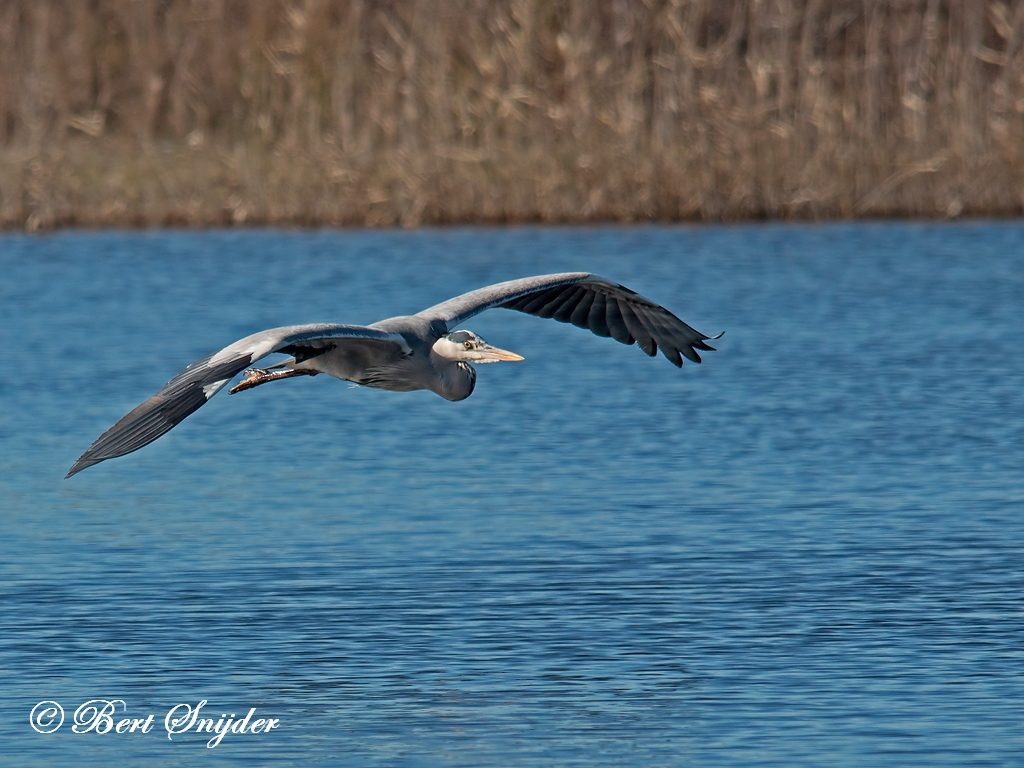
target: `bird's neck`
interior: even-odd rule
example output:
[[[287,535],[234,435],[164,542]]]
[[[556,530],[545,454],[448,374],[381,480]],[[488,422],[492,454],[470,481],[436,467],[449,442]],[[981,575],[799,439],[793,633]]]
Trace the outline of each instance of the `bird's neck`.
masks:
[[[432,388],[435,392],[446,399],[453,401],[463,400],[471,395],[474,389],[476,380],[476,371],[468,364],[462,361],[455,361],[441,356],[431,351],[431,362],[438,375]]]

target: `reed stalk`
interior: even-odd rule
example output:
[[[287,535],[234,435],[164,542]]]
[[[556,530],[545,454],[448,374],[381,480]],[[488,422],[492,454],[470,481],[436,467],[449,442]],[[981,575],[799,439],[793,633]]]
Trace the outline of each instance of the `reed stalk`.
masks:
[[[33,229],[61,226],[258,224],[407,226],[459,222],[556,222],[989,215],[1019,215],[1024,203],[1024,4],[1006,0],[182,0],[9,0],[0,4],[0,226]]]

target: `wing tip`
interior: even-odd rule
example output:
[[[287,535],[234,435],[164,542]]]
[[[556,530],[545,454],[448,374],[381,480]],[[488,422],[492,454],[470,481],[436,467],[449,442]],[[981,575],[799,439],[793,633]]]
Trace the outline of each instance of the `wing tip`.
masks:
[[[66,480],[70,478],[85,469],[86,469],[104,460],[102,459],[87,459],[84,455],[76,460],[67,473],[64,478]]]
[[[685,346],[679,349],[682,356],[694,364],[700,364],[703,362],[698,350],[691,346]],[[707,349],[711,349],[709,346]],[[682,365],[678,366],[682,368]]]
[[[695,341],[691,342],[692,348],[704,351],[716,351],[717,348],[705,342],[719,339],[724,336],[725,331],[721,331],[717,335],[711,336],[707,336],[703,334],[699,334],[700,338]],[[699,358],[696,362],[700,362]]]

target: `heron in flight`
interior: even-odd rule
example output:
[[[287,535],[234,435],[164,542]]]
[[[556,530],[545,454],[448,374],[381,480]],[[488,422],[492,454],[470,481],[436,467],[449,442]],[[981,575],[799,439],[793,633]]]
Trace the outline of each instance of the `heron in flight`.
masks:
[[[692,328],[668,310],[619,284],[590,273],[561,273],[507,281],[468,292],[410,316],[393,317],[367,326],[336,324],[311,324],[279,327],[255,333],[187,366],[154,395],[124,416],[101,436],[74,462],[66,478],[100,462],[133,452],[156,440],[202,406],[240,372],[248,368],[242,380],[228,391],[232,394],[276,380],[323,373],[358,384],[394,391],[429,390],[453,402],[467,398],[473,392],[476,380],[475,364],[524,360],[521,355],[491,345],[471,331],[457,328],[465,321],[486,310],[499,307],[569,323],[628,345],[635,343],[650,357],[659,351],[677,367],[682,367],[682,358],[701,363],[697,350],[712,351],[708,337]],[[253,363],[273,353],[289,354],[289,360],[264,368],[249,368]]]

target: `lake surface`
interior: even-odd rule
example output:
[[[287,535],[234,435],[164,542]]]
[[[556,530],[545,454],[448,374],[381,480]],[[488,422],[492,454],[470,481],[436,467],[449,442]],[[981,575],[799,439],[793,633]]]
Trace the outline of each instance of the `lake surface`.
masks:
[[[1009,766],[1024,762],[1024,223],[811,225],[807,226],[462,229],[406,232],[69,233],[0,237],[0,313],[8,360],[0,369],[0,692],[0,744],[10,765],[235,764],[390,766],[550,765]],[[526,355],[524,364],[482,366],[475,394],[464,402],[357,388],[327,377],[281,381],[230,397],[225,391],[154,445],[62,480],[69,465],[94,438],[188,363],[258,329],[305,321],[369,322],[418,310],[459,292],[511,277],[570,270],[594,270],[654,298],[706,333],[727,332],[703,365],[676,369],[664,360],[552,321],[496,309],[466,324],[493,343]],[[230,734],[213,750],[193,731],[167,739],[162,717],[175,705],[205,700],[211,716],[249,711],[281,721],[269,734]],[[77,705],[96,698],[125,700],[121,716],[157,718],[149,733],[73,733]],[[44,699],[61,703],[68,719],[55,734],[35,733],[28,715]]]

